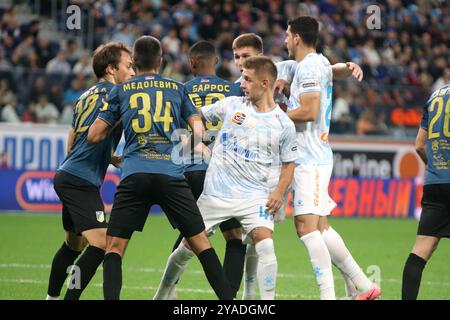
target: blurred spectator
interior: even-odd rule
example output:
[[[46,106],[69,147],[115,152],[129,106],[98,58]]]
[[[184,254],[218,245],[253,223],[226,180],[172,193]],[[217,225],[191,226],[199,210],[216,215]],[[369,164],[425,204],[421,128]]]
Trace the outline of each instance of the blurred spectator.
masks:
[[[21,121],[17,113],[17,99],[14,95],[10,100],[8,104],[1,109],[1,121],[6,122],[13,123],[17,123],[21,122]]]
[[[0,107],[10,103],[13,98],[15,98],[15,96],[13,92],[10,88],[9,83],[7,79],[1,79],[0,82]]]
[[[446,84],[450,83],[450,68],[446,68],[444,71],[444,74],[436,80],[432,87],[432,91],[434,91],[440,88]]]
[[[36,104],[33,102],[31,102],[25,111],[22,116],[22,121],[25,122],[29,122],[36,123],[37,121],[36,108]]]
[[[38,41],[36,47],[36,51],[38,58],[38,65],[41,69],[46,67],[48,62],[54,57],[54,54],[50,45],[50,41],[49,40],[46,36],[42,35],[38,36]]]
[[[77,74],[81,74],[85,76],[91,76],[93,73],[91,62],[89,56],[86,54],[79,59],[73,68],[73,73]]]
[[[74,111],[73,113],[74,106],[72,105],[66,104],[63,109],[61,115],[59,119],[59,123],[62,124],[66,124],[68,125],[72,123],[73,117]]]
[[[71,71],[71,67],[67,60],[65,51],[61,50],[60,50],[55,58],[51,59],[48,63],[46,67],[46,71],[49,73],[52,73],[65,75],[70,73]]]
[[[171,28],[166,36],[163,38],[161,43],[163,47],[165,47],[170,54],[176,55],[178,54],[180,50],[180,46],[181,42],[177,36],[177,32],[175,28]]]
[[[76,100],[77,102],[77,100],[83,92],[81,85],[80,80],[76,78],[74,78],[71,82],[71,86],[64,94],[64,104],[67,105],[73,105]]]
[[[352,127],[354,120],[351,115],[349,102],[352,99],[348,96],[344,97],[342,94],[342,89],[337,85],[334,89],[335,99],[333,105],[331,120],[332,123],[330,131],[331,129],[333,133],[342,133],[344,134],[353,132]]]
[[[72,68],[80,58],[82,56],[82,52],[81,51],[78,47],[78,45],[76,40],[72,38],[70,38],[67,42],[65,51],[66,53],[67,61]]]
[[[6,151],[2,151],[0,154],[0,169],[8,169],[12,167],[9,164],[9,160],[8,153]]]
[[[61,85],[57,83],[51,85],[49,96],[49,102],[50,102],[56,106],[59,111],[61,111],[63,107],[64,103],[64,98]]]
[[[47,95],[40,95],[39,98],[38,102],[35,109],[37,121],[39,123],[56,123],[59,117],[59,112],[55,105],[49,102],[48,101]]]

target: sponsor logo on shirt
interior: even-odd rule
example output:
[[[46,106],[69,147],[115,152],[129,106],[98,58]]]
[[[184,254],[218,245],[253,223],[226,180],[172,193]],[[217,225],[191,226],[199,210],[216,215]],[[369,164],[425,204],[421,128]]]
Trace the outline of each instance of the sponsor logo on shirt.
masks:
[[[311,82],[307,83],[303,83],[302,86],[303,88],[307,88],[319,86],[319,83],[317,82]]]
[[[233,123],[237,124],[238,125],[242,125],[246,118],[246,115],[240,112],[236,112],[233,117],[232,122]]]

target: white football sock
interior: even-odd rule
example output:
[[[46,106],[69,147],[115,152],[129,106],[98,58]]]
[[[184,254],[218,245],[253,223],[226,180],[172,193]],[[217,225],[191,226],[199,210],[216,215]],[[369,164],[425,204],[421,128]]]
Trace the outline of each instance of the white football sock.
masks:
[[[348,277],[349,277],[358,291],[364,292],[370,289],[373,283],[370,281],[356,262],[345,245],[340,235],[330,226],[329,228],[322,233],[322,237],[327,245],[331,258],[333,262],[340,271]]]
[[[260,291],[260,296],[261,300],[275,300],[275,292],[277,272],[277,262],[274,250],[274,244],[272,239],[268,238],[258,242],[255,246],[256,252],[258,257],[257,274],[258,283]]]
[[[326,245],[320,233],[320,231],[316,230],[301,237],[300,239],[306,247],[310,257],[313,269],[320,291],[320,300],[335,300],[334,280],[332,272],[331,259]]]
[[[195,256],[194,252],[190,250],[181,242],[178,248],[169,256],[165,270],[158,289],[153,299],[156,300],[167,300],[169,297],[169,295],[175,285],[176,281],[180,278],[187,264],[191,258]]]
[[[339,271],[344,281],[345,287],[345,292],[346,298],[353,299],[358,295],[358,291],[355,286],[352,280],[342,271],[338,268]]]
[[[243,296],[242,299],[245,300],[255,300],[255,294],[257,282],[257,274],[258,258],[254,244],[248,244],[247,246],[245,259],[244,276]]]

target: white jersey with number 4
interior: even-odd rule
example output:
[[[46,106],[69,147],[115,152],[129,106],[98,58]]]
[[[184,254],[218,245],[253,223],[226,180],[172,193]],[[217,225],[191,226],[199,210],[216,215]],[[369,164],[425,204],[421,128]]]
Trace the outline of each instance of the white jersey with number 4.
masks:
[[[300,101],[300,96],[305,93],[314,92],[320,92],[320,108],[316,120],[304,123],[295,123],[300,153],[297,162],[298,164],[315,165],[328,165],[333,163],[332,151],[328,141],[328,137],[330,125],[332,105],[332,69],[329,60],[321,54],[314,53],[310,53],[297,65],[291,87],[289,111],[297,108],[301,108]]]
[[[223,124],[217,136],[212,155],[206,174],[203,194],[223,198],[234,198],[241,199],[253,197],[267,198],[274,186],[271,180],[275,170],[279,172],[280,162],[295,162],[299,156],[294,124],[282,110],[277,106],[269,112],[258,112],[252,104],[244,97],[227,97],[213,104],[200,108],[206,121],[221,120]]]

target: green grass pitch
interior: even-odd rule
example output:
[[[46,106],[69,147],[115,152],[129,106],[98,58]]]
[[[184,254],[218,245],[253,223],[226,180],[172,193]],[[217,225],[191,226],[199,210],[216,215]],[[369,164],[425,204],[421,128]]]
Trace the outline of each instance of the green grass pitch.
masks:
[[[64,239],[60,216],[55,214],[0,213],[0,299],[45,299],[51,260]],[[382,299],[400,299],[402,269],[406,258],[410,251],[414,241],[417,224],[416,220],[374,219],[341,219],[329,219],[335,229],[341,234],[353,255],[362,268],[371,275],[376,276],[379,269],[382,289]],[[144,232],[134,234],[123,262],[123,278],[122,299],[151,299],[156,291],[167,258],[177,235],[163,215],[149,216]],[[305,248],[295,235],[292,218],[276,226],[274,237],[279,269],[277,284],[277,299],[293,299],[306,300],[319,298],[318,289],[312,274],[311,266]],[[419,299],[450,299],[450,242],[443,238],[438,249],[424,271]],[[190,263],[177,288],[179,299],[216,299],[203,274],[199,262],[194,258]],[[82,299],[102,299],[102,273],[99,269],[90,285],[83,294]],[[224,257],[224,242],[220,233],[211,238],[220,258]],[[341,298],[344,294],[344,286],[338,270],[334,270],[337,296]]]

